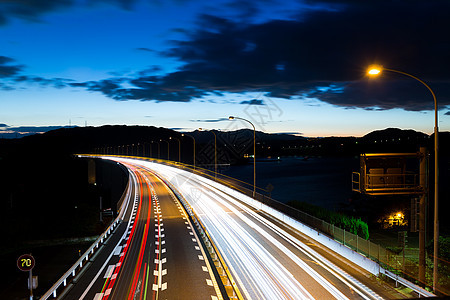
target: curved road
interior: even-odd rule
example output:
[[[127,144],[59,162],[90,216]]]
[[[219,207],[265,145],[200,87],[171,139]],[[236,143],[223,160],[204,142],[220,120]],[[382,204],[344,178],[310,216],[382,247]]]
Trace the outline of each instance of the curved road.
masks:
[[[245,299],[370,299],[403,298],[403,295],[388,287],[382,286],[367,273],[350,262],[340,258],[276,219],[240,201],[241,194],[210,180],[176,168],[150,162],[129,159],[109,158],[125,164],[140,166],[155,173],[176,188],[194,210],[214,241],[225,260]],[[197,299],[207,299],[200,296]]]
[[[122,223],[100,252],[90,263],[91,265],[80,278],[75,280],[69,292],[65,295],[64,299],[169,299],[222,299],[221,293],[206,255],[186,214],[179,202],[170,190],[158,177],[141,167],[130,164],[124,163],[131,174],[134,182],[134,199],[130,199],[124,219]]]

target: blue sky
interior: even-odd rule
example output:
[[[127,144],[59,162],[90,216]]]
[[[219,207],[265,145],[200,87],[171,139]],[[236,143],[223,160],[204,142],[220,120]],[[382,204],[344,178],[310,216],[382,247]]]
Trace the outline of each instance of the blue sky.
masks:
[[[450,38],[443,28],[450,28],[450,21],[446,14],[450,8],[448,1],[388,0],[384,1],[328,0],[321,1],[303,0],[215,1],[82,0],[9,0],[0,4],[0,130],[18,131],[21,127],[42,127],[42,131],[53,126],[97,126],[111,124],[148,125],[191,131],[199,127],[227,130],[246,125],[221,120],[231,114],[252,120],[259,131],[299,133],[305,136],[361,136],[373,130],[394,127],[432,133],[434,124],[433,101],[430,93],[419,82],[401,75],[386,72],[378,79],[368,79],[364,74],[367,64],[378,63],[388,68],[408,72],[426,81],[436,93],[440,107],[440,131],[450,131],[450,55]]]

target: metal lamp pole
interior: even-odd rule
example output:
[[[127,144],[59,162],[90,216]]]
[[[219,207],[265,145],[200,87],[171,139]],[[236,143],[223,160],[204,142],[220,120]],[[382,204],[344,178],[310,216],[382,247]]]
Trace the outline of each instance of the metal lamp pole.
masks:
[[[238,119],[241,120],[248,122],[253,128],[253,175],[254,179],[253,188],[254,186],[253,193],[253,198],[255,198],[256,194],[256,130],[254,124],[248,120],[243,118],[232,116],[230,116],[229,119],[230,120]]]
[[[213,133],[214,137],[214,141],[215,157],[215,178],[217,178],[217,137],[215,133],[211,130],[207,130],[203,128],[199,128],[200,131],[208,131],[212,133]]]
[[[435,112],[434,117],[435,121],[434,132],[434,175],[435,179],[434,186],[434,241],[433,279],[433,289],[435,293],[436,291],[438,280],[438,267],[439,229],[438,204],[438,177],[439,173],[438,160],[438,105],[436,97],[433,91],[425,82],[418,78],[408,73],[392,69],[385,68],[381,66],[376,65],[371,67],[370,65],[368,73],[370,75],[379,75],[383,70],[388,71],[405,75],[414,79],[418,81],[424,85],[428,89],[432,95],[434,103],[434,110]]]
[[[170,149],[170,145],[168,141],[160,139],[162,140],[159,140],[162,142],[166,142],[168,147],[167,148],[167,159],[169,162],[170,158],[170,153],[169,155],[170,151],[169,153]]]
[[[178,162],[181,162],[181,143],[180,139],[173,137],[169,137],[169,139],[174,139],[178,141]]]
[[[183,136],[187,136],[192,138],[193,140],[193,161],[194,171],[195,169],[195,164],[196,158],[195,159],[196,152],[195,154],[196,150],[196,142],[194,137],[190,135],[184,134],[180,135]]]

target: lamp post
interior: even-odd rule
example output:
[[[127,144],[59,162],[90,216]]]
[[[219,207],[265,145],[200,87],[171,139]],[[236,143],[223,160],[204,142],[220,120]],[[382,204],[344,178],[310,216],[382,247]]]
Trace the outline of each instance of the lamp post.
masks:
[[[170,145],[168,141],[160,139],[161,142],[166,142],[168,147],[167,148],[167,158],[168,162],[170,159],[170,154],[169,156],[170,151],[169,153],[170,147]]]
[[[170,140],[174,139],[178,141],[178,161],[180,164],[181,160],[181,143],[180,139],[173,137],[169,137]]]
[[[158,159],[160,159],[160,145],[159,141],[156,141],[157,145],[158,145],[157,150],[158,148]],[[153,141],[152,142],[153,144]]]
[[[214,141],[215,157],[215,178],[217,178],[217,137],[215,133],[211,130],[207,130],[203,128],[199,128],[200,131],[208,131],[212,133],[213,133],[214,137]]]
[[[230,116],[229,119],[230,120],[238,119],[244,121],[248,122],[253,128],[253,175],[254,179],[253,188],[254,186],[253,193],[253,198],[255,198],[256,194],[256,130],[254,124],[248,120],[243,118],[232,116]]]
[[[433,289],[436,293],[436,291],[438,280],[438,252],[439,230],[438,205],[438,177],[439,173],[438,162],[438,105],[436,97],[433,91],[425,82],[418,78],[410,74],[401,71],[385,68],[379,65],[371,65],[368,70],[368,74],[372,76],[380,75],[384,71],[388,71],[405,75],[414,79],[418,81],[424,85],[428,89],[432,95],[434,103],[434,120],[435,118],[434,134],[434,182],[434,241],[433,280]]]
[[[195,159],[196,152],[195,154],[196,150],[196,142],[194,137],[190,135],[184,134],[180,135],[183,136],[187,136],[192,138],[193,140],[193,161],[194,171],[195,169],[195,164],[196,158]]]

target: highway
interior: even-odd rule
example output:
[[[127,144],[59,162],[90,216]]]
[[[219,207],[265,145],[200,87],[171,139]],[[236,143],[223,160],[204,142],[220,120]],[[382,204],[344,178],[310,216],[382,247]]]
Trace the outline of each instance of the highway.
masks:
[[[404,298],[394,290],[380,285],[366,272],[349,262],[339,258],[334,254],[272,217],[240,201],[239,197],[246,197],[229,189],[213,181],[176,168],[150,162],[130,159],[109,157],[128,166],[139,167],[156,174],[175,188],[191,206],[216,244],[244,298],[249,299],[371,299]],[[208,299],[199,295],[196,299]]]
[[[134,188],[123,221],[114,234],[105,244],[103,249],[90,261],[90,265],[84,273],[73,281],[70,290],[61,298],[66,299],[121,299],[223,299],[220,289],[206,255],[205,251],[196,234],[190,221],[178,200],[163,182],[153,174],[137,165],[123,163],[128,169],[132,177]]]

